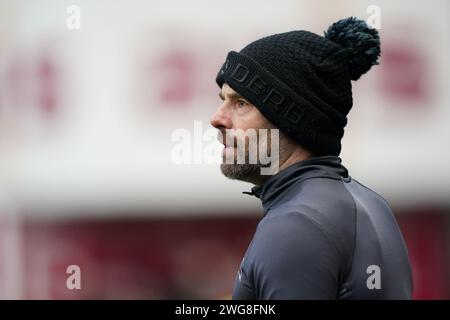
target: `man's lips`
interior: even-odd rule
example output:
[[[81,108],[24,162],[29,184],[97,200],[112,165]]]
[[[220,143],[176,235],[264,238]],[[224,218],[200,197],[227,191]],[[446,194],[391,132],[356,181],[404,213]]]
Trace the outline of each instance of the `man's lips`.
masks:
[[[224,152],[225,154],[225,150],[230,150],[235,149],[237,144],[237,140],[235,136],[232,136],[232,139],[229,135],[228,139],[226,136],[222,131],[217,137],[217,139],[224,147],[223,153]]]
[[[235,146],[233,145],[228,145],[224,140],[220,139],[217,140],[225,147],[223,148],[230,148]]]
[[[234,148],[237,142],[236,143],[236,139],[233,139],[232,144],[227,144],[227,142],[223,139],[218,139],[218,140],[223,146],[227,148],[229,147]]]
[[[233,153],[234,155],[234,149],[236,149],[232,146],[228,146],[224,145],[224,147],[222,151],[222,155],[225,156],[225,155]]]

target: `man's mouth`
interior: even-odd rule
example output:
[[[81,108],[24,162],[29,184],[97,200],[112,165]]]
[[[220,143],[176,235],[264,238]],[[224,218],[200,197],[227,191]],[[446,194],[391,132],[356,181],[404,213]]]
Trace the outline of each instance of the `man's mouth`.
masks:
[[[227,144],[227,140],[225,134],[222,134],[222,135],[218,137],[218,141],[224,146],[222,152],[222,156],[225,157],[233,157],[234,159],[235,149],[236,149],[235,144],[231,144]],[[234,138],[231,140],[235,143],[235,138]]]
[[[222,155],[225,156],[229,154],[234,153],[234,149],[236,149],[232,146],[230,146],[224,145],[223,152],[222,150]]]
[[[234,145],[231,145],[227,144],[226,139],[225,141],[225,137],[221,138],[218,138],[218,140],[224,147],[225,148],[234,148]],[[233,140],[234,142],[234,139]]]

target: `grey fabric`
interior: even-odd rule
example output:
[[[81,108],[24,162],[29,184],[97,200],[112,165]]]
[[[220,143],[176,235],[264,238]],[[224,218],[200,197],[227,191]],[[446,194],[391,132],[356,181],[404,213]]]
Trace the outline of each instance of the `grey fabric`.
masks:
[[[412,291],[412,273],[405,243],[390,207],[382,197],[350,177],[340,158],[335,156],[325,156],[313,158],[294,164],[272,177],[261,187],[252,188],[252,193],[261,199],[264,209],[264,215],[259,223],[237,274],[232,296],[233,299],[411,299]]]

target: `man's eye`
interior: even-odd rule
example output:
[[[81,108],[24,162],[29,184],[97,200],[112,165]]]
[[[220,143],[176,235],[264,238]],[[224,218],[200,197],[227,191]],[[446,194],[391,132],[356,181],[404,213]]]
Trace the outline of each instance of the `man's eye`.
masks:
[[[238,107],[245,107],[248,103],[246,101],[242,100],[238,100],[237,103]]]

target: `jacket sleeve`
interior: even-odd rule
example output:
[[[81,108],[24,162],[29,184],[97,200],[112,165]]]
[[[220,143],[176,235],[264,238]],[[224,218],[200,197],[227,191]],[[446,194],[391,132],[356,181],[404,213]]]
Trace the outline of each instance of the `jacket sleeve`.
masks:
[[[280,214],[265,217],[260,223],[255,234],[253,251],[254,257],[254,283],[257,299],[335,299],[337,295],[340,259],[337,249],[330,238],[317,223],[302,213],[295,212]]]

